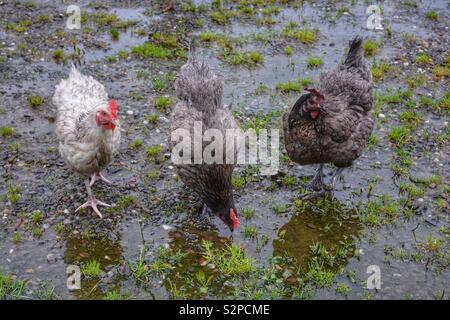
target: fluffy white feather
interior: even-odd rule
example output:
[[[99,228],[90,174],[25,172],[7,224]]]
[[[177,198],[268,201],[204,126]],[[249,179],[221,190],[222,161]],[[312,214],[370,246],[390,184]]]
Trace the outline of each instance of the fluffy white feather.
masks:
[[[98,111],[109,111],[108,106],[108,96],[104,86],[92,77],[81,74],[73,65],[69,77],[69,78],[61,81],[56,87],[53,98],[53,102],[57,109],[56,132],[59,142],[59,150],[61,155],[69,166],[76,172],[86,177],[98,173],[108,165],[118,150],[120,142],[120,126],[117,122],[117,127],[113,130],[106,130],[96,124],[96,116]]]

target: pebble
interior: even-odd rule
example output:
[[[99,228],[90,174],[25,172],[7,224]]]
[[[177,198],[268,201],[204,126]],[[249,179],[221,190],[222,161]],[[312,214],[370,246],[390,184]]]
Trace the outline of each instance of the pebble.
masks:
[[[51,264],[55,263],[57,260],[55,255],[51,253],[49,254],[48,254],[46,258],[48,263]]]
[[[125,112],[129,115],[133,115],[135,113],[131,110],[128,110]]]

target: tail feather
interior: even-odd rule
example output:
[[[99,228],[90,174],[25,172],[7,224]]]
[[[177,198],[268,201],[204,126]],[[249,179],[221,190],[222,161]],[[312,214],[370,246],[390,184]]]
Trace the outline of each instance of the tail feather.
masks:
[[[186,64],[182,66],[178,74],[175,84],[175,90],[179,99],[188,102],[188,105],[202,112],[206,112],[210,113],[221,107],[223,90],[223,86],[221,80],[214,73],[204,61],[199,61],[196,56],[195,37],[192,37],[190,41],[189,48],[188,60]]]
[[[195,53],[196,49],[196,45],[195,45],[197,38],[196,36],[192,36],[190,39],[189,44],[188,63],[193,63],[196,61],[196,57]]]
[[[356,36],[352,41],[350,45],[349,51],[345,60],[344,65],[351,67],[360,68],[363,64],[363,52],[362,45],[363,41],[362,37],[358,36]]]

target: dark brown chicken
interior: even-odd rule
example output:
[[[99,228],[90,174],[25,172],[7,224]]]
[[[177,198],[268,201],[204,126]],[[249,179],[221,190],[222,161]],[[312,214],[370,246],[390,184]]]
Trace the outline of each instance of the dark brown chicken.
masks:
[[[204,62],[199,60],[195,57],[193,40],[192,39],[188,62],[181,68],[175,83],[175,88],[179,101],[175,106],[171,115],[171,119],[169,143],[171,151],[174,152],[174,147],[179,141],[173,140],[173,133],[181,128],[189,132],[193,144],[196,138],[193,132],[195,124],[201,124],[203,133],[209,129],[217,129],[225,138],[227,129],[239,129],[231,113],[230,109],[222,104],[223,86],[222,82]],[[176,171],[184,184],[196,192],[204,203],[203,212],[210,210],[219,216],[222,221],[233,231],[239,224],[236,208],[234,203],[232,186],[231,181],[234,164],[218,163],[206,163],[202,160],[198,165],[194,163],[195,146],[189,163],[175,164]],[[196,141],[202,147],[201,153],[205,150],[207,143],[201,141]]]
[[[325,74],[321,77],[317,88],[305,88],[308,93],[302,95],[288,112],[283,117],[285,145],[288,154],[291,160],[302,165],[313,164],[320,164],[316,175],[309,186],[316,190],[334,188],[336,180],[341,174],[343,169],[352,165],[353,161],[361,155],[366,146],[374,125],[374,121],[371,117],[372,101],[372,77],[371,72],[363,56],[362,47],[362,39],[358,36],[351,42],[349,51],[344,62],[334,70]],[[322,180],[323,174],[323,167],[324,163],[333,163],[337,168],[330,185],[325,185]]]

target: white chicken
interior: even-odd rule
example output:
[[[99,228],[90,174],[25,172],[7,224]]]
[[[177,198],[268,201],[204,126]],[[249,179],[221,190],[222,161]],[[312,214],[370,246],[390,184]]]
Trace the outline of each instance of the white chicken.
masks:
[[[102,219],[102,215],[97,206],[110,206],[96,199],[92,192],[91,187],[98,179],[110,184],[111,182],[100,173],[110,162],[119,149],[120,139],[120,127],[117,104],[115,100],[108,100],[108,95],[103,85],[92,77],[83,75],[73,66],[72,67],[69,78],[61,81],[56,87],[53,98],[53,102],[57,109],[56,132],[59,143],[59,151],[68,166],[74,171],[86,179],[85,183],[89,200],[75,211],[89,207]]]

